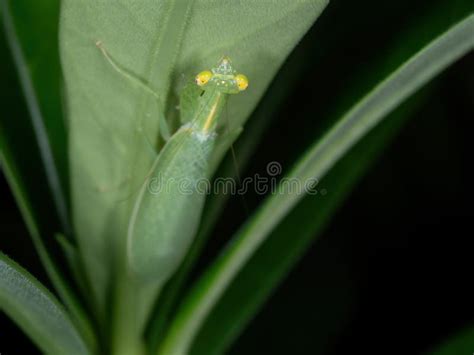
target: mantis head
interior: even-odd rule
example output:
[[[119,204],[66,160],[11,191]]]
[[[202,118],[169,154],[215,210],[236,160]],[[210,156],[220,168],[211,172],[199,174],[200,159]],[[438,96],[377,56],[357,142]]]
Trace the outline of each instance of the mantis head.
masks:
[[[217,67],[210,70],[203,71],[198,74],[195,79],[197,85],[201,87],[204,91],[213,88],[226,94],[235,94],[245,90],[248,86],[249,82],[247,77],[242,74],[238,74],[232,67],[230,59],[224,56],[220,61]]]

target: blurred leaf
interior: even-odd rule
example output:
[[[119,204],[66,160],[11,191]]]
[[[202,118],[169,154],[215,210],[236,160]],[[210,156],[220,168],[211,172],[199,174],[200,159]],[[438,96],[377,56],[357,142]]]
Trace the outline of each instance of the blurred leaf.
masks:
[[[230,55],[237,69],[250,77],[251,85],[245,94],[231,100],[228,111],[232,124],[239,127],[252,111],[285,58],[327,4],[326,0],[280,1],[279,6],[269,7],[266,2],[202,1],[118,1],[112,4],[67,0],[63,2],[60,40],[63,65],[68,92],[71,141],[70,150],[74,223],[80,247],[100,305],[104,308],[107,285],[115,255],[118,265],[123,263],[125,233],[131,204],[152,163],[152,157],[149,153],[149,142],[158,146],[159,128],[157,117],[164,112],[171,122],[177,115],[176,107],[181,77],[189,77],[217,62],[223,54]],[[161,96],[157,103],[149,94],[117,74],[95,46],[99,40],[113,60],[151,86]],[[129,305],[146,304],[150,300],[132,301],[133,295],[117,297],[130,297]],[[126,281],[116,281],[124,284],[123,290],[130,289]],[[126,312],[116,312],[124,317]]]
[[[89,291],[85,278],[80,258],[76,246],[71,243],[63,234],[57,233],[55,237],[62,250],[70,268],[73,275],[80,289],[84,295],[87,295]]]
[[[69,222],[67,202],[68,180],[67,149],[67,137],[65,125],[62,117],[60,87],[61,80],[57,38],[58,32],[59,0],[49,0],[35,3],[25,0],[1,0],[1,6],[5,31],[16,67],[33,126],[41,158],[44,165],[48,183],[63,230],[69,233]],[[20,129],[21,125],[12,125],[5,125],[4,129],[8,128],[5,134],[14,129]],[[19,145],[15,149],[25,148]],[[31,142],[36,149],[36,142]]]
[[[5,100],[5,110],[8,114],[0,116],[0,150],[5,168],[10,172],[8,177],[12,190],[17,191],[15,197],[25,220],[30,230],[32,225],[43,235],[52,235],[60,226],[49,189],[41,188],[37,186],[47,186],[47,179],[41,159],[33,125],[29,119],[25,103],[22,99],[21,91],[15,73],[15,68],[2,32],[0,39],[0,47],[4,60],[3,64],[0,68],[3,86],[2,95]],[[0,5],[3,10],[1,20],[6,19],[8,15],[3,11],[7,11],[6,2],[2,1]],[[49,247],[53,245],[50,239],[39,240]]]
[[[427,353],[433,355],[443,355],[466,354],[472,354],[474,347],[474,328],[470,327],[463,330],[454,335],[444,342],[436,349]]]
[[[343,117],[328,133],[307,152],[287,177],[298,179],[301,183],[316,178],[320,180],[349,149],[398,105],[439,72],[473,48],[474,42],[474,15],[471,15],[452,28],[427,46],[409,60],[380,84]],[[211,310],[237,274],[269,234],[302,198],[302,194],[289,191],[287,184],[281,193],[273,195],[265,201],[263,205],[245,226],[237,234],[229,246],[192,289],[179,312],[164,343],[163,350],[172,353],[187,348]]]
[[[0,162],[4,174],[14,195],[23,218],[25,222],[34,245],[47,274],[55,288],[71,313],[73,317],[73,321],[77,324],[78,328],[91,346],[95,346],[95,341],[90,321],[76,295],[66,280],[62,272],[41,239],[36,221],[36,216],[25,193],[24,188],[25,184],[19,174],[15,162],[11,160],[12,154],[8,151],[9,145],[5,143],[3,132],[0,131]]]
[[[66,354],[90,354],[80,336],[57,300],[34,278],[18,265],[4,255],[0,253],[0,309],[9,315],[38,346],[44,353],[61,355]]]

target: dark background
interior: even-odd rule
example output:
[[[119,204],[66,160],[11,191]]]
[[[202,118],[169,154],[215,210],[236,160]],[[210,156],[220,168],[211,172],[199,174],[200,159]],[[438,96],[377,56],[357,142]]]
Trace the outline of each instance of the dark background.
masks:
[[[322,354],[335,355],[351,353],[378,354],[421,354],[464,327],[474,325],[472,281],[474,243],[472,237],[473,207],[472,139],[474,111],[474,57],[471,53],[446,71],[411,100],[416,102],[403,127],[390,144],[385,147],[362,180],[358,183],[326,229],[237,341],[230,354]],[[304,57],[303,70],[297,71],[294,88],[273,119],[255,156],[242,174],[252,175],[270,161],[280,161],[286,168],[329,123],[324,117],[332,117],[344,111],[356,98],[393,69],[398,59],[409,55],[444,22],[455,18],[463,3],[452,1],[451,12],[437,12],[445,18],[441,19],[431,10],[442,2],[430,1],[385,3],[373,1],[343,2],[334,0],[299,46],[284,70],[293,70],[290,64]],[[1,241],[0,248],[47,284],[14,200],[2,175],[0,181]],[[1,47],[3,114],[4,118],[18,120],[28,118],[11,60],[2,38]],[[36,354],[34,347],[4,315],[0,315],[0,354]],[[241,201],[232,201],[226,209],[218,227],[219,232],[230,234],[246,216]],[[206,264],[221,246],[222,240],[211,243],[205,252],[202,265]],[[245,203],[251,211],[257,204],[259,197],[245,196]],[[346,91],[354,94],[338,102],[339,94]]]

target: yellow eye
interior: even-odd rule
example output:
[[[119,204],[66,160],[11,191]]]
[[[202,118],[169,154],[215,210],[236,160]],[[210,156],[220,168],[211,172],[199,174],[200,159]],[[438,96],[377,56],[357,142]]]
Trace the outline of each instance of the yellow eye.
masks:
[[[212,72],[208,71],[202,71],[196,76],[195,80],[197,85],[202,86],[206,84],[212,77],[213,76]]]
[[[243,74],[239,74],[235,76],[235,79],[239,90],[242,91],[246,90],[249,84],[248,78],[244,75]]]

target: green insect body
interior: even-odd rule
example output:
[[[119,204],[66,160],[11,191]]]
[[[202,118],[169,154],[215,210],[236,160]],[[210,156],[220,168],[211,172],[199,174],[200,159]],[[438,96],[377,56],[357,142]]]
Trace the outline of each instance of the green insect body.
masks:
[[[209,165],[216,143],[218,121],[229,94],[237,93],[247,88],[248,80],[242,75],[236,75],[228,58],[223,58],[217,68],[200,73],[196,78],[196,82],[205,92],[196,98],[197,102],[191,120],[180,128],[167,142],[155,160],[148,178],[143,185],[135,203],[129,224],[127,244],[127,255],[132,272],[145,279],[152,279],[159,282],[165,281],[178,266],[197,231],[202,212],[208,185]]]

